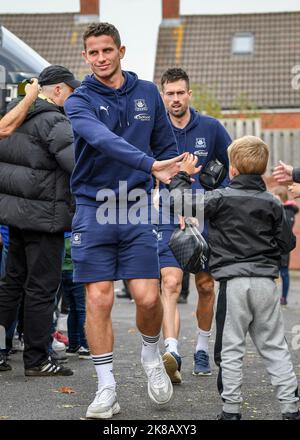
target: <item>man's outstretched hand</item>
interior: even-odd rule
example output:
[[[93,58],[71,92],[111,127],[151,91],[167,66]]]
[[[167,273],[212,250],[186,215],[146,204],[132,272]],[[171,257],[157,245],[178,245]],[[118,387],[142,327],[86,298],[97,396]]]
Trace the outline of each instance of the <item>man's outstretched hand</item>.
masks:
[[[176,175],[180,170],[180,163],[188,153],[184,153],[174,158],[168,160],[156,161],[153,163],[152,170],[151,170],[153,175],[159,180],[166,184],[170,183],[172,177]]]
[[[283,163],[285,162],[279,161],[279,165],[276,166],[272,174],[272,175],[278,183],[287,182],[292,181],[292,178],[293,166]]]

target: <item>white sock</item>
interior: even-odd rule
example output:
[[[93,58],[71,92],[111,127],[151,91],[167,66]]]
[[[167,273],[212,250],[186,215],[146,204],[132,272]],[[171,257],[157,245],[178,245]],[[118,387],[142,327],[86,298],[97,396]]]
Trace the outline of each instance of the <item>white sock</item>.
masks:
[[[105,386],[116,387],[116,384],[113,373],[113,352],[109,352],[111,353],[107,353],[99,355],[92,355],[92,359],[95,367],[98,378],[98,390]]]
[[[177,345],[178,347],[178,340],[174,338],[170,337],[168,338],[166,338],[164,342],[165,346],[167,352],[174,352],[178,355],[179,355]]]
[[[142,340],[142,350],[141,355],[142,361],[147,362],[155,362],[159,360],[159,345],[160,333],[156,336],[148,336],[141,334]]]
[[[196,352],[200,350],[202,350],[208,353],[208,342],[209,338],[211,335],[211,330],[209,331],[205,331],[199,328],[198,329],[198,335],[196,348]]]

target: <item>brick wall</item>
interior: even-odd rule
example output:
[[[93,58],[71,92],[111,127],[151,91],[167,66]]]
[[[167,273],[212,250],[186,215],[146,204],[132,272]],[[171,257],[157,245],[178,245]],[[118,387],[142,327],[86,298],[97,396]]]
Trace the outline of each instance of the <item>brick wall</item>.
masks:
[[[296,247],[291,253],[290,265],[290,269],[300,269],[300,212],[296,215],[295,220],[295,224],[293,230],[293,231],[296,236],[297,242]],[[278,184],[272,177],[268,176],[264,178],[264,179],[269,190],[271,190],[273,187],[278,185]],[[297,204],[300,210],[300,199],[296,199]],[[289,198],[293,199],[293,196]]]
[[[80,0],[80,13],[83,15],[99,15],[99,6],[100,0]]]
[[[270,113],[261,113],[255,114],[255,117],[261,117],[261,129],[300,129],[300,112],[278,113],[272,113],[270,110]],[[230,118],[239,118],[243,119],[245,116],[244,114],[228,113],[223,115],[223,119]]]
[[[268,113],[261,114],[261,119],[262,129],[300,129],[300,112],[292,112],[290,113],[274,113],[266,114]]]
[[[179,18],[179,4],[180,0],[162,0],[162,13],[163,19],[170,19]]]

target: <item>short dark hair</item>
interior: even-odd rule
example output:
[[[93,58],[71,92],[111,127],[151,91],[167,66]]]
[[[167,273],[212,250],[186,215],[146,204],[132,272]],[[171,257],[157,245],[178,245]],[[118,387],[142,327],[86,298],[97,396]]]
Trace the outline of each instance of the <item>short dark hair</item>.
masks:
[[[179,80],[183,80],[186,82],[188,90],[190,88],[189,77],[186,72],[182,69],[177,67],[173,67],[166,70],[163,74],[161,78],[161,86],[163,90],[163,88],[165,83],[170,83],[175,82]]]
[[[98,36],[104,35],[111,36],[114,42],[119,49],[121,45],[121,40],[119,32],[115,26],[109,23],[103,22],[99,22],[101,23],[92,23],[88,26],[83,35],[83,41],[85,50],[86,48],[86,41],[89,37],[93,36],[97,37]]]

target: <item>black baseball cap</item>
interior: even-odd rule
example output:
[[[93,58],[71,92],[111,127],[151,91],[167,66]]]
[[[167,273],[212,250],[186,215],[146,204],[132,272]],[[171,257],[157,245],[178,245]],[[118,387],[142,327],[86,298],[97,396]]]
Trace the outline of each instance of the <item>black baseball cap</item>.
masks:
[[[75,89],[81,85],[80,81],[76,80],[72,72],[65,67],[58,65],[50,65],[43,70],[40,74],[38,78],[38,82],[40,86],[57,84],[62,82],[68,85],[72,88]]]

